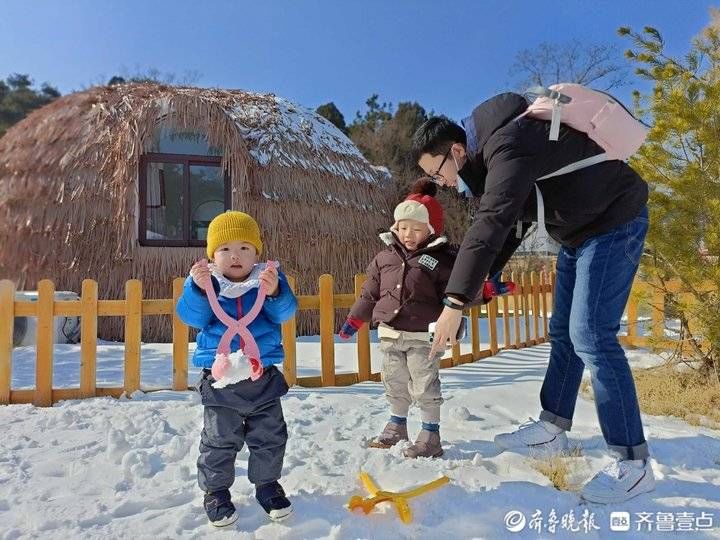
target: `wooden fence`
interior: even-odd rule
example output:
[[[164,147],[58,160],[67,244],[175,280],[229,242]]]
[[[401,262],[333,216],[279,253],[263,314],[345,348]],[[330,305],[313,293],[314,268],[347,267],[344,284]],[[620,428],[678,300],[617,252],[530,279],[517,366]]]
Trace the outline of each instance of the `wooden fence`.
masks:
[[[124,300],[98,300],[98,283],[90,280],[83,281],[80,299],[72,301],[55,301],[53,283],[48,280],[38,282],[38,301],[16,301],[14,283],[8,280],[0,281],[0,404],[17,403],[32,403],[38,406],[48,406],[60,400],[129,394],[140,388],[141,346],[141,321],[144,316],[163,315],[172,316],[173,328],[172,355],[173,375],[172,390],[188,390],[188,366],[189,328],[176,316],[175,307],[183,288],[184,278],[176,278],[172,283],[173,299],[144,299],[140,280],[127,280]],[[548,314],[552,309],[551,304],[556,274],[534,273],[504,276],[518,283],[515,294],[495,299],[486,306],[469,308],[471,353],[461,354],[460,345],[453,346],[450,356],[443,359],[441,366],[445,368],[471,362],[494,355],[501,349],[522,348],[545,342],[548,336]],[[288,383],[308,387],[349,385],[369,380],[380,381],[380,374],[372,372],[369,328],[365,324],[356,336],[357,371],[353,373],[336,373],[334,340],[335,332],[335,310],[349,308],[360,294],[366,276],[356,275],[354,292],[339,294],[334,291],[334,280],[330,274],[319,277],[319,294],[298,296],[298,310],[319,310],[320,316],[321,376],[297,377],[297,354],[295,317],[282,325],[282,336],[285,352],[283,371]],[[79,316],[81,327],[79,388],[52,389],[54,328],[53,321],[54,316]],[[120,316],[125,319],[124,352],[124,385],[120,387],[97,387],[96,382],[97,350],[97,320],[104,316]],[[15,317],[37,317],[35,389],[11,389],[12,370],[13,327]],[[634,323],[637,319],[637,302],[630,301],[628,309],[632,334],[623,341],[642,346],[644,338],[638,338]],[[482,317],[488,320],[487,347],[483,348],[479,321]],[[502,346],[498,339],[498,325],[503,329]],[[295,280],[289,277],[291,287],[295,288]],[[659,310],[653,320],[664,316]]]

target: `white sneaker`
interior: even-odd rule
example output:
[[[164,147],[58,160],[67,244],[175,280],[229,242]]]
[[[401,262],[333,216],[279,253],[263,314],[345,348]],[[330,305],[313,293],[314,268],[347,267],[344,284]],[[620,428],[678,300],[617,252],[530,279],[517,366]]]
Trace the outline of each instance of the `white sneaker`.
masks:
[[[274,509],[269,512],[269,516],[271,520],[279,522],[284,520],[288,518],[293,511],[292,505],[281,509]]]
[[[544,421],[537,421],[530,418],[529,421],[521,425],[516,431],[508,433],[498,434],[494,439],[495,444],[504,449],[520,449],[524,448],[549,454],[565,453],[568,449],[568,442],[566,433],[563,429],[558,432],[552,432],[545,427]]]
[[[210,524],[214,527],[220,528],[222,527],[226,527],[234,523],[238,520],[239,516],[238,512],[236,511],[231,515],[223,518],[217,521],[210,521]]]
[[[606,504],[623,502],[638,495],[654,490],[655,482],[653,471],[647,458],[642,468],[635,467],[624,461],[617,461],[610,464],[592,478],[584,487],[582,493],[582,498],[590,502]]]

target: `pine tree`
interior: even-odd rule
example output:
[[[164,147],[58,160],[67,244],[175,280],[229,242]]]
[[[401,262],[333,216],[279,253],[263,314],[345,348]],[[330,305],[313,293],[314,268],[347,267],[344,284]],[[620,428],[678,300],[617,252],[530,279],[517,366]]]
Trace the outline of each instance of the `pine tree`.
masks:
[[[21,120],[33,110],[43,106],[60,96],[60,91],[46,83],[38,90],[32,88],[33,82],[28,74],[12,74],[4,81],[0,80],[0,137],[4,134],[10,127]]]
[[[334,103],[333,101],[319,106],[316,110],[316,113],[324,117],[344,133],[347,135],[348,131],[345,120],[343,115]]]
[[[720,382],[720,157],[720,31],[711,25],[695,38],[685,58],[674,58],[666,54],[664,41],[659,31],[648,26],[640,33],[624,26],[617,33],[632,40],[634,48],[625,55],[638,65],[637,75],[654,83],[649,97],[635,93],[637,110],[653,122],[647,141],[631,164],[651,185],[650,205],[651,223],[647,240],[647,254],[643,259],[642,272],[661,287],[666,299],[665,307],[681,321],[682,354],[703,374]],[[670,279],[681,281],[681,292],[673,292],[667,284]]]

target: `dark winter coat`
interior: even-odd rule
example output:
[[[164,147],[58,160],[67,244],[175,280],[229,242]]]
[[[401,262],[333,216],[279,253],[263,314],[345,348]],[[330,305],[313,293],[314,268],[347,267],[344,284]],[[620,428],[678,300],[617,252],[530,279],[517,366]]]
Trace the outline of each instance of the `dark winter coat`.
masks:
[[[367,268],[367,280],[363,286],[361,295],[352,307],[349,317],[376,324],[384,323],[397,330],[415,332],[427,332],[429,323],[437,320],[443,308],[442,299],[455,260],[456,250],[449,245],[446,237],[431,237],[415,251],[407,251],[394,233],[384,233],[380,235],[387,247],[376,256]]]
[[[446,292],[463,300],[474,298],[485,277],[501,270],[521,241],[516,232],[516,224],[521,220],[527,223],[538,219],[534,184],[536,179],[582,159],[604,151],[584,133],[561,124],[559,141],[549,141],[549,122],[525,117],[516,119],[527,107],[526,99],[517,94],[508,93],[496,96],[477,107],[469,118],[463,122],[467,135],[468,160],[459,173],[474,195],[474,219],[461,244]],[[648,185],[630,166],[621,161],[613,160],[567,174],[537,182],[544,199],[546,227],[549,235],[566,247],[578,247],[587,239],[604,233],[636,218],[647,204]]]

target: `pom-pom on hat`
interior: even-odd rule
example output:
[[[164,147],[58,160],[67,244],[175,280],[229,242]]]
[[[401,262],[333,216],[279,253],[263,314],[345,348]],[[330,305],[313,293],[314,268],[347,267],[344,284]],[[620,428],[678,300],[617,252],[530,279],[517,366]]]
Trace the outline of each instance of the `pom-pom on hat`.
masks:
[[[428,225],[432,234],[440,235],[443,231],[443,211],[442,207],[435,197],[437,193],[437,185],[427,178],[420,178],[415,182],[411,191],[407,198],[396,207],[394,211],[394,216],[395,223],[393,228],[396,229],[399,221],[404,220],[414,220]]]

